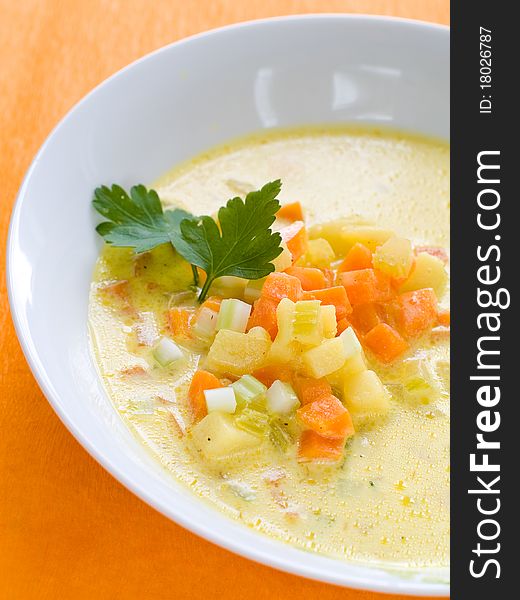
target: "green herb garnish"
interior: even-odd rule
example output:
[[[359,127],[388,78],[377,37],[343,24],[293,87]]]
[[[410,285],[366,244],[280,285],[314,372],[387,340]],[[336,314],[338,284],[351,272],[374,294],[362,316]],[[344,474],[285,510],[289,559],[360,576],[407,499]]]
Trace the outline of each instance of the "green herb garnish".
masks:
[[[136,253],[146,252],[161,244],[171,243],[180,255],[191,263],[197,285],[197,266],[206,271],[206,280],[199,296],[199,301],[203,301],[211,285],[216,278],[230,275],[254,280],[264,277],[274,270],[273,260],[282,252],[280,234],[270,230],[281,204],[277,199],[282,183],[278,180],[267,184],[262,189],[248,194],[244,200],[237,197],[230,200],[218,211],[218,223],[209,216],[196,217],[181,209],[163,210],[158,194],[153,190],[147,190],[142,184],[132,187],[129,195],[119,185],[103,186],[96,189],[93,202],[94,208],[108,220],[99,224],[96,229],[106,242],[115,246],[133,248]]]

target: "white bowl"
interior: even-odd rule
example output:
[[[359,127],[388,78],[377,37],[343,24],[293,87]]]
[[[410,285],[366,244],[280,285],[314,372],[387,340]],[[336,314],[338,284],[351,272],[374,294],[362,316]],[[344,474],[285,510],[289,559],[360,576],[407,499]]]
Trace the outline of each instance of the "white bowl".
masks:
[[[253,532],[221,515],[174,481],[151,457],[128,431],[104,392],[89,350],[87,308],[90,279],[101,241],[94,231],[95,217],[91,208],[92,191],[98,184],[116,181],[125,186],[154,180],[172,165],[229,138],[263,128],[316,123],[354,121],[382,124],[446,138],[449,133],[449,29],[440,26],[391,18],[341,15],[312,15],[249,22],[205,33],[168,46],[130,65],[96,88],[61,121],[40,150],[25,178],[12,217],[8,247],[8,286],[13,317],[27,360],[46,397],[70,431],[99,462],[133,492],[167,516],[205,538],[249,558],[303,576],[350,587],[423,595],[447,595],[447,569],[396,571],[340,561],[301,551]]]

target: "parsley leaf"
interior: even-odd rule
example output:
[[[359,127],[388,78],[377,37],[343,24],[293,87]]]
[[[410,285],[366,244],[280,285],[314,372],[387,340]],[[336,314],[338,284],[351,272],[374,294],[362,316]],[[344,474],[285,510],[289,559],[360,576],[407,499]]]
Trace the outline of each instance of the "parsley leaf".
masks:
[[[198,281],[197,266],[206,271],[206,280],[199,296],[199,302],[204,299],[211,285],[216,278],[229,275],[251,279],[260,279],[275,270],[272,261],[282,252],[280,233],[272,232],[270,228],[280,207],[277,197],[282,183],[278,180],[266,184],[260,190],[249,193],[244,200],[238,197],[231,199],[218,212],[218,224],[210,216],[196,217],[181,209],[163,210],[157,192],[139,184],[131,188],[130,195],[118,185],[102,186],[94,191],[93,207],[107,219],[95,228],[109,245],[133,248],[136,253],[146,252],[161,244],[171,243],[182,257],[191,263],[196,286]]]
[[[161,244],[172,243],[177,250],[185,244],[182,238],[180,230],[180,222],[186,219],[196,219],[193,215],[181,209],[176,209],[164,211],[157,193],[153,190],[148,190],[142,185],[137,185],[131,188],[129,196],[125,190],[116,184],[111,187],[101,186],[94,191],[93,207],[108,220],[99,224],[96,229],[106,242],[115,246],[126,247],[131,247],[138,253],[146,252]]]
[[[280,233],[271,231],[270,227],[275,220],[275,214],[281,206],[277,199],[282,183],[278,180],[266,184],[260,190],[249,193],[244,200],[236,197],[228,201],[226,206],[221,208],[218,213],[219,226],[211,217],[203,216],[198,221],[190,220],[183,220],[180,225],[181,235],[187,245],[177,249],[186,260],[205,270],[207,277],[198,300],[204,299],[212,283],[216,278],[229,275],[251,279],[260,279],[275,270],[272,261],[282,252]]]

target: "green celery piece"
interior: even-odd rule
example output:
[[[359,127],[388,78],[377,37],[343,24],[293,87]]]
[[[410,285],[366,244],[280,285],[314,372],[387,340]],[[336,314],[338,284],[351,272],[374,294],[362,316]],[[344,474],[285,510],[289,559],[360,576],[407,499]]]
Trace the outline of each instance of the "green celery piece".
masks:
[[[235,422],[237,427],[257,437],[263,438],[267,437],[269,430],[269,424],[268,415],[265,413],[259,412],[250,408],[246,408],[236,417]]]
[[[254,377],[250,375],[244,375],[238,380],[231,384],[231,386],[234,390],[238,406],[241,407],[248,405],[254,400],[263,395],[267,390],[266,386]]]

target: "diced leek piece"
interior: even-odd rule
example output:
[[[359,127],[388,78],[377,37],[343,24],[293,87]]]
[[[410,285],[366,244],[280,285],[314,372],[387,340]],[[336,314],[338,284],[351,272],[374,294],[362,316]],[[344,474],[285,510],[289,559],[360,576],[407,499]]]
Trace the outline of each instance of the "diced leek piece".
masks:
[[[275,272],[280,272],[284,271],[292,265],[292,255],[287,246],[283,241],[280,245],[281,249],[282,247],[282,252],[272,262],[275,268]]]
[[[337,331],[337,326],[336,311],[335,306],[331,305],[321,305],[320,310],[321,331],[323,338],[335,338]]]
[[[217,331],[224,329],[244,333],[246,329],[251,310],[251,305],[234,298],[222,300],[217,320],[216,327]]]
[[[283,422],[278,419],[272,419],[270,422],[270,430],[269,434],[270,440],[277,448],[283,452],[285,452],[290,444],[293,442],[292,436],[289,433],[286,426],[284,426]]]
[[[266,278],[255,280],[250,280],[248,281],[244,291],[244,300],[251,304],[258,299],[261,295],[261,291],[264,284]]]
[[[260,395],[249,401],[247,407],[259,412],[267,412],[267,402],[265,394]]]
[[[200,422],[195,425],[191,431],[192,440],[197,449],[201,451],[206,458],[211,459],[217,459],[224,458],[230,455],[250,448],[258,445],[259,441],[257,437],[237,427],[233,419],[230,415],[219,412],[212,412],[205,416]]]
[[[293,338],[300,343],[311,345],[316,345],[320,343],[322,337],[320,323],[320,300],[304,300],[302,301],[297,301],[294,306],[293,329]]]
[[[199,311],[192,327],[192,331],[196,337],[206,341],[211,340],[215,333],[218,314],[217,312],[207,307],[202,307]]]
[[[267,387],[253,376],[249,375],[245,375],[230,385],[234,390],[236,399],[239,406],[249,405],[253,401],[263,395],[267,391]]]
[[[320,378],[336,371],[344,365],[346,357],[345,346],[342,337],[324,340],[319,346],[306,351],[302,356],[303,368],[308,376],[316,378]]]
[[[279,414],[284,414],[289,413],[296,409],[301,404],[294,390],[290,384],[276,379],[266,393],[267,405],[268,410],[272,413]]]
[[[424,361],[420,361],[416,372],[405,378],[403,385],[405,398],[408,400],[418,404],[427,404],[437,399],[440,395],[440,386],[430,368]]]
[[[237,405],[234,390],[230,387],[223,387],[225,388],[220,388],[204,390],[204,394],[208,413],[217,411],[231,414],[235,413]]]
[[[162,337],[154,348],[153,353],[154,358],[161,366],[165,367],[177,361],[184,359],[184,354],[177,344],[172,340],[167,337]]]
[[[245,288],[249,280],[243,278],[232,276],[223,276],[215,279],[211,287],[211,294],[219,296],[223,298],[243,298]]]
[[[268,434],[269,428],[268,415],[250,408],[246,408],[235,418],[235,423],[238,428],[254,436],[261,438],[265,438]]]
[[[362,347],[352,327],[349,327],[341,333],[339,337],[342,341],[344,346],[346,359],[350,358],[359,353],[362,352]]]

